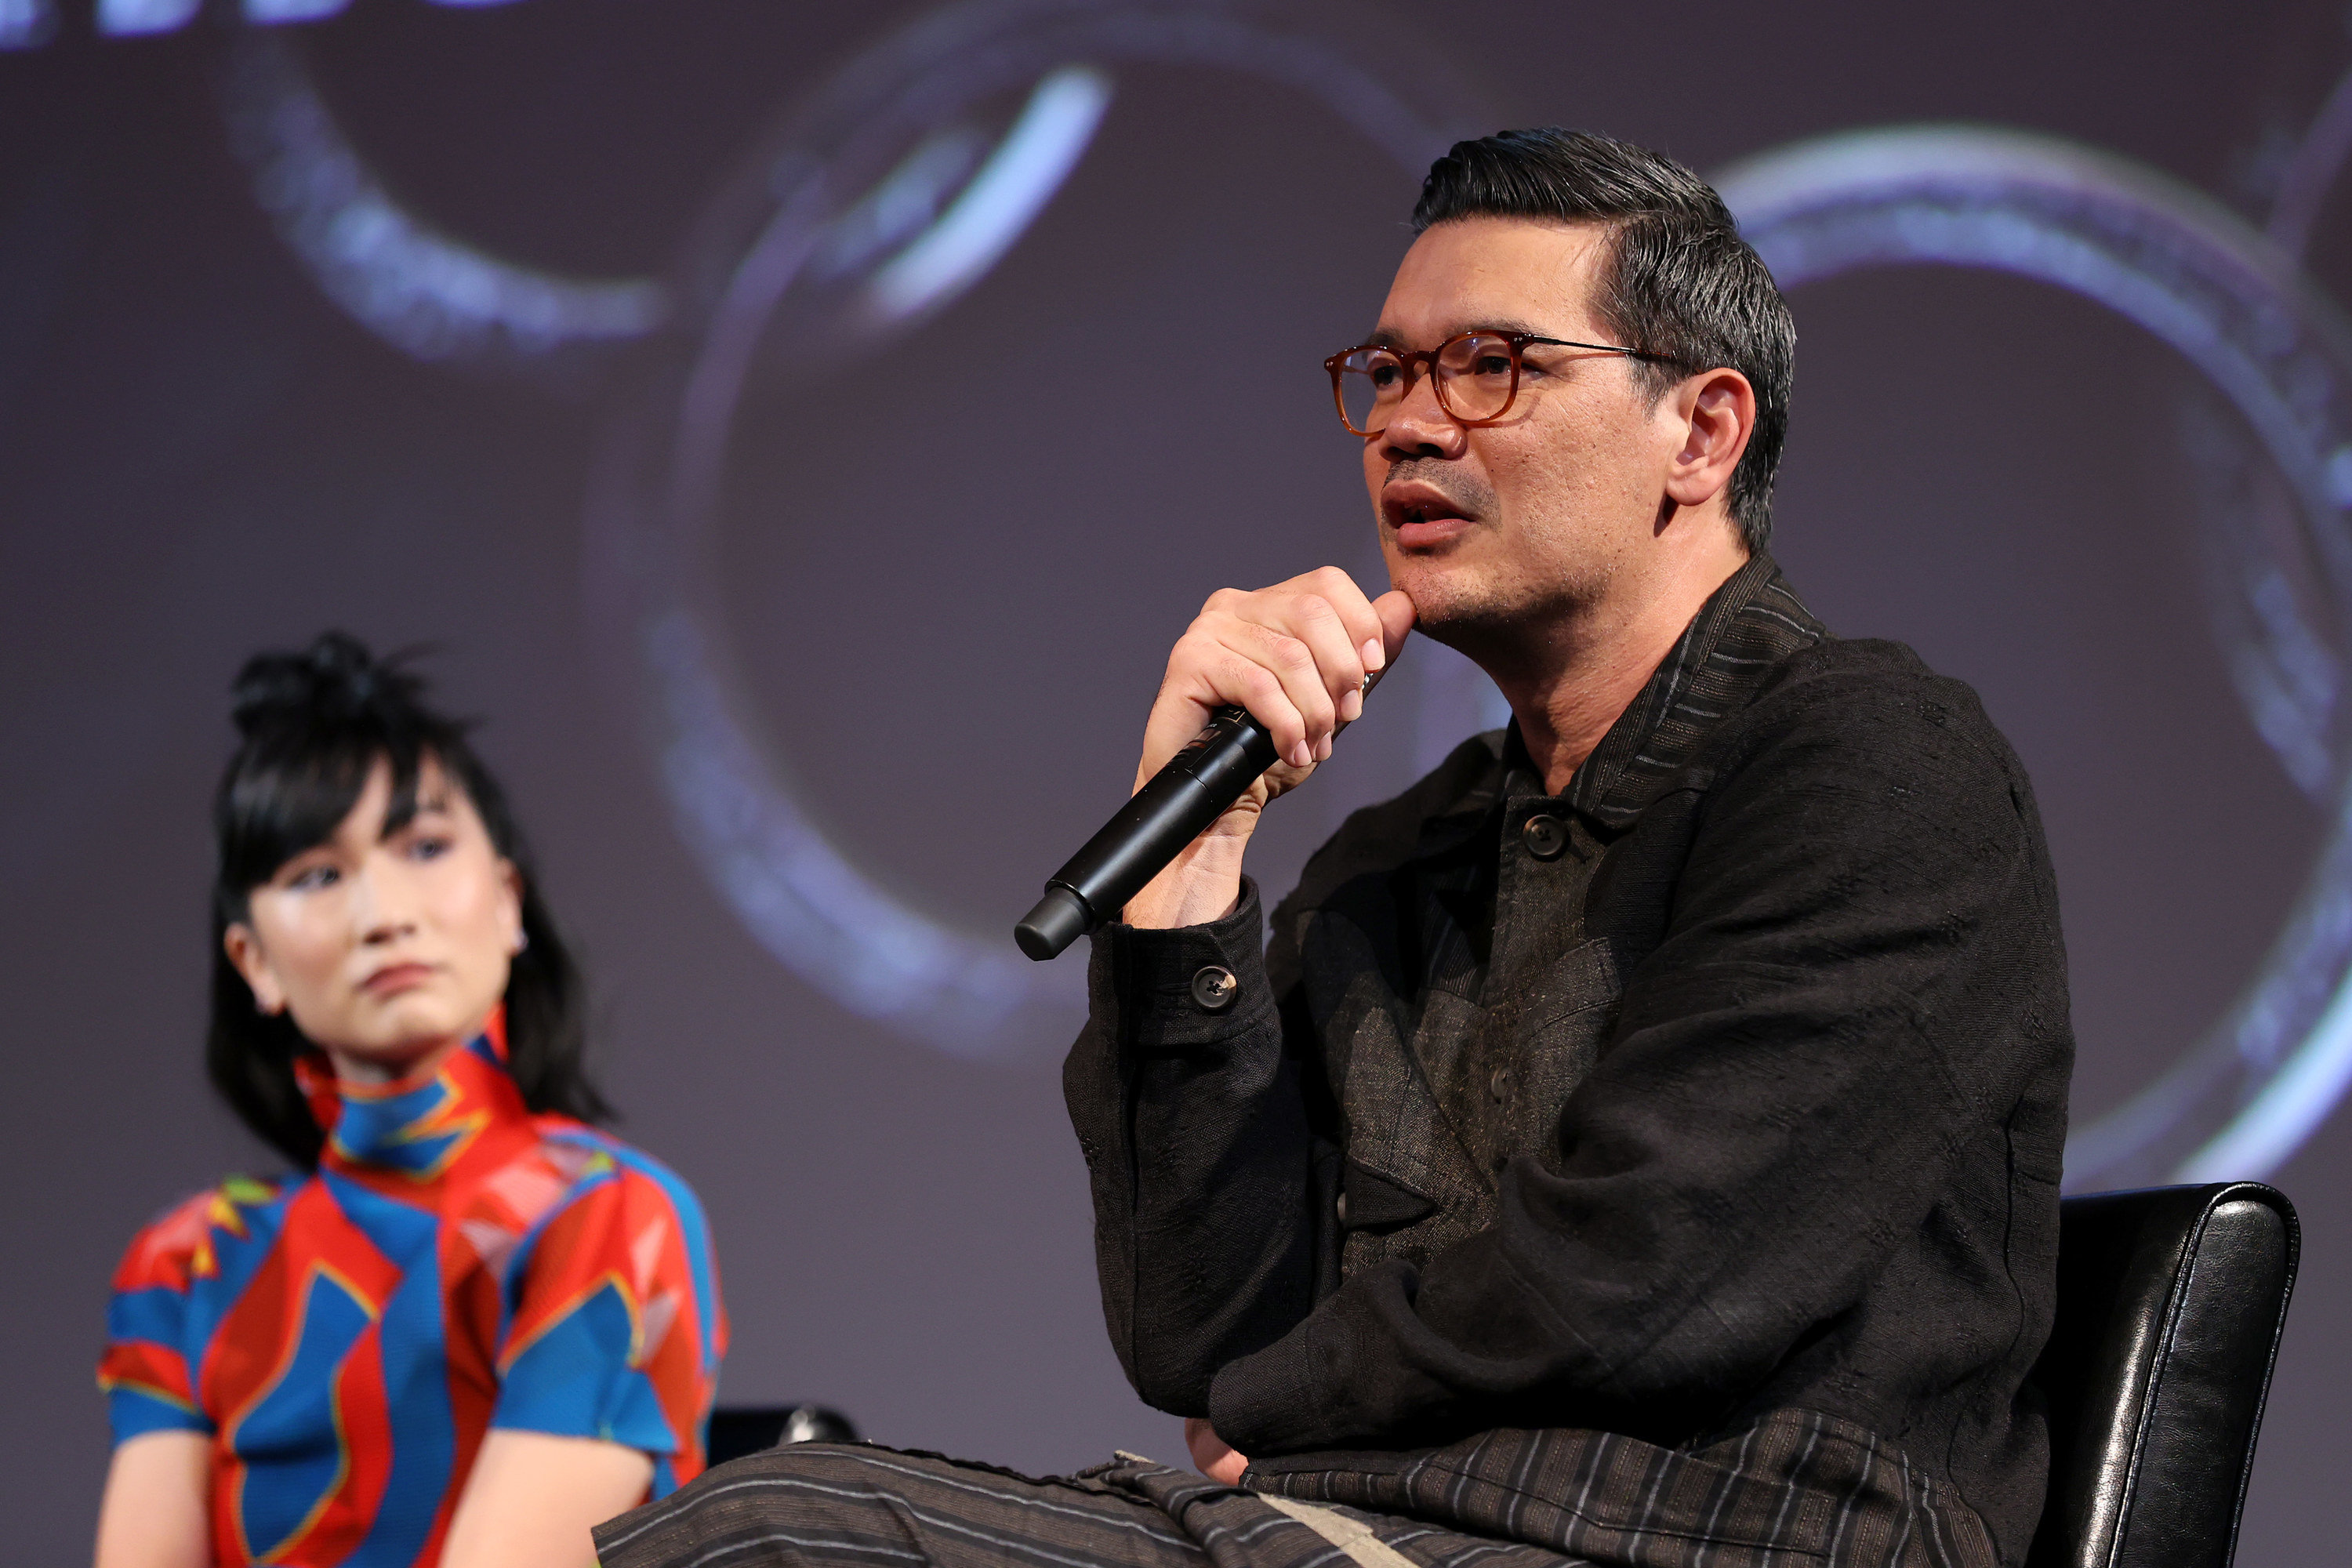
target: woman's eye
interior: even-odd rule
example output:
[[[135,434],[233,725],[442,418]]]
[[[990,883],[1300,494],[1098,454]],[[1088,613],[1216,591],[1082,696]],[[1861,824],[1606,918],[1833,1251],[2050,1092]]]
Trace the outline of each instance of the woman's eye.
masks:
[[[422,836],[412,841],[409,852],[414,858],[427,860],[436,858],[445,854],[452,847],[450,840],[445,837],[431,836]]]
[[[340,870],[334,867],[321,865],[307,868],[291,879],[288,885],[291,889],[300,890],[314,890],[330,887],[340,880]]]

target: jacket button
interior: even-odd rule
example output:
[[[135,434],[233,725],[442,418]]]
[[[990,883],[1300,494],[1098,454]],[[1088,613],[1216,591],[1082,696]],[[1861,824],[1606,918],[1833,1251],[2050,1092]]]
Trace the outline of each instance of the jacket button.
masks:
[[[1509,1078],[1507,1068],[1496,1067],[1491,1075],[1489,1087],[1493,1097],[1498,1101],[1508,1100]]]
[[[1569,837],[1565,825],[1559,818],[1547,815],[1539,815],[1528,817],[1522,828],[1523,842],[1530,854],[1538,860],[1549,861],[1560,856],[1568,847]]]
[[[1238,990],[1238,981],[1230,971],[1221,966],[1208,965],[1199,970],[1192,979],[1191,991],[1194,1002],[1204,1011],[1217,1013],[1226,1010],[1233,1005]]]
[[[1337,1197],[1335,1203],[1335,1215],[1339,1225],[1344,1228],[1347,1225],[1348,1206],[1346,1194],[1343,1190]]]

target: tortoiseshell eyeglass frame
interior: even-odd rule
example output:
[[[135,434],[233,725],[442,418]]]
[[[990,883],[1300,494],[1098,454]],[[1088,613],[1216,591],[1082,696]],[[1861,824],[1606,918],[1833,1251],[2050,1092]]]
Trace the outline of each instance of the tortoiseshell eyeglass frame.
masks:
[[[1408,394],[1413,379],[1431,374],[1436,396],[1448,416],[1467,428],[1496,425],[1507,417],[1516,402],[1524,349],[1532,344],[1570,347],[1662,363],[1675,363],[1665,357],[1621,345],[1597,344],[1523,332],[1475,330],[1454,335],[1429,351],[1406,351],[1378,343],[1357,344],[1328,358],[1324,363],[1331,379],[1335,405],[1345,428],[1360,438],[1371,438],[1385,429],[1386,422],[1372,429],[1359,428],[1348,416],[1342,379],[1349,357],[1366,352],[1386,353],[1406,372]],[[1433,375],[1440,357],[1454,345],[1474,338],[1496,338],[1508,346],[1511,384],[1500,408],[1490,416],[1468,417],[1456,411],[1448,396],[1444,377]]]

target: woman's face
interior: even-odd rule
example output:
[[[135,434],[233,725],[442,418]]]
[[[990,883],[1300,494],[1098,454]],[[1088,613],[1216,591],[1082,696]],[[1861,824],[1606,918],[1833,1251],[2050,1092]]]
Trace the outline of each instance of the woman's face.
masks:
[[[377,1081],[403,1076],[439,1048],[472,1037],[504,994],[511,957],[522,945],[520,884],[513,865],[498,854],[472,803],[429,756],[419,768],[415,816],[390,832],[384,827],[392,795],[392,769],[379,758],[355,804],[327,841],[291,858],[250,895],[247,919],[227,929],[225,948],[265,1013],[289,1012],[302,1034],[329,1055],[341,1077]]]

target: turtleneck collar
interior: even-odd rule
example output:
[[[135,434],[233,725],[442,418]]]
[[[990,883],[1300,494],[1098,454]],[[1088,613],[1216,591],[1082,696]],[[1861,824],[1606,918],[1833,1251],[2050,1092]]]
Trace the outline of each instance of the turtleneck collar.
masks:
[[[338,1079],[322,1055],[306,1056],[296,1062],[297,1078],[326,1137],[321,1166],[400,1174],[423,1183],[444,1174],[492,1123],[529,1114],[506,1068],[507,1053],[502,1009],[493,1014],[482,1033],[421,1070],[389,1084],[358,1084]]]

